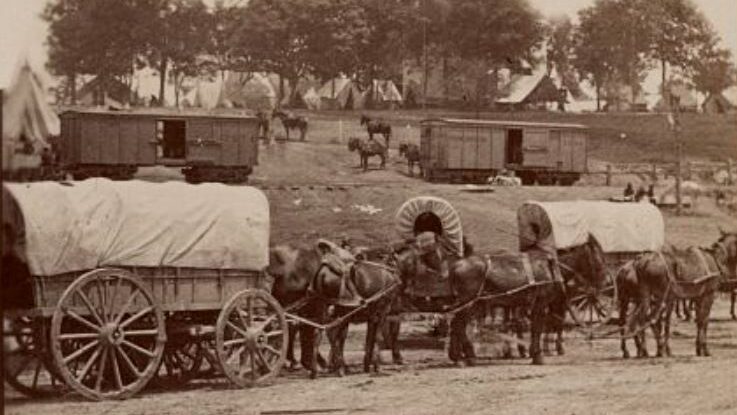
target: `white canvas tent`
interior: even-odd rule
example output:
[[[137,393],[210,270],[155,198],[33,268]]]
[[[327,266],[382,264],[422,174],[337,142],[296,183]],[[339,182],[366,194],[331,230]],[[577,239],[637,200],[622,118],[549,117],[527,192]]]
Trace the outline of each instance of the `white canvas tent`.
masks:
[[[371,90],[369,91],[372,95],[373,103],[378,106],[393,108],[402,104],[402,96],[394,83],[390,80],[373,80]]]
[[[320,97],[320,105],[321,109],[362,109],[365,101],[365,93],[361,92],[351,79],[344,77],[338,77],[327,81],[317,92]]]
[[[2,116],[3,170],[24,167],[36,167],[41,162],[38,154],[42,149],[50,147],[46,139],[60,134],[60,122],[58,117],[47,101],[43,86],[38,73],[26,62],[19,70],[14,80],[8,89],[3,91]],[[33,154],[26,154],[18,151],[30,145]]]
[[[230,102],[233,106],[257,110],[270,110],[276,107],[277,99],[277,93],[273,86],[266,75],[259,73],[230,72],[226,75],[226,79],[221,98],[221,102]]]
[[[311,110],[316,110],[320,109],[320,103],[321,99],[314,87],[310,87],[305,93],[302,97],[302,99],[306,107]]]

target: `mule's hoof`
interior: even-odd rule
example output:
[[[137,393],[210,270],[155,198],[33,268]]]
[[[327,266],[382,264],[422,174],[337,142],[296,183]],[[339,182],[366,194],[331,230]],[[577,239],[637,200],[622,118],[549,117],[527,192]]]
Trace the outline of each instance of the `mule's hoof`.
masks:
[[[542,365],[544,364],[544,360],[542,355],[541,354],[532,357],[532,364],[535,365]]]
[[[565,349],[563,347],[559,347],[558,349],[557,347],[557,353],[560,357],[561,356],[565,355]]]
[[[289,363],[287,370],[292,372],[297,371],[301,368],[300,364],[294,361]]]
[[[476,362],[475,359],[471,358],[469,358],[465,360],[465,364],[470,367],[476,366]]]
[[[317,371],[311,371],[310,374],[310,379],[316,379],[317,377]]]
[[[623,352],[623,354],[622,354],[624,359],[628,359],[630,358],[630,354],[627,352]]]

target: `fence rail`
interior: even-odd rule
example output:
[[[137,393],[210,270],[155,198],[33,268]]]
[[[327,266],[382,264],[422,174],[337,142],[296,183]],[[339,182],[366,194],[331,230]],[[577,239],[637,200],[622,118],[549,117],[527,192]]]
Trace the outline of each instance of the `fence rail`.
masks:
[[[604,175],[606,179],[606,185],[610,186],[612,182],[612,177],[618,175],[644,175],[649,176],[651,180],[656,181],[660,178],[666,179],[670,176],[674,176],[677,170],[676,163],[609,163],[604,170],[590,170],[585,174],[592,175]],[[735,169],[735,162],[730,159],[724,162],[685,162],[682,166],[682,175],[685,180],[690,180],[693,176],[704,175],[708,175],[713,177],[718,171],[724,171],[726,175],[724,184],[733,185],[737,176]]]

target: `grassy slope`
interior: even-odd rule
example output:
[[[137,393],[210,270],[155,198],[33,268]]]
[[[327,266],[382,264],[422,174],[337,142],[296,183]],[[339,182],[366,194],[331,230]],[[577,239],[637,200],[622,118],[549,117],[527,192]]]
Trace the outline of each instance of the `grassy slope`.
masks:
[[[629,114],[625,113],[589,114],[576,114],[549,112],[481,112],[480,117],[485,119],[580,123],[591,128],[589,147],[591,157],[614,162],[666,162],[674,159],[675,150],[672,132],[669,130],[665,115],[661,114]],[[684,142],[684,153],[688,159],[722,161],[729,157],[737,160],[737,116],[730,115],[682,114],[682,135]],[[438,117],[475,118],[477,113],[434,109],[426,112],[417,110],[381,111],[365,111],[390,121],[394,125],[395,136],[404,137],[407,126],[417,127],[418,121],[427,116]],[[308,114],[311,120],[324,121],[344,120],[344,136],[365,134],[358,124],[359,111],[322,111]],[[318,130],[325,128],[317,124]],[[414,134],[418,134],[417,129],[413,128]],[[620,138],[624,132],[627,138]]]

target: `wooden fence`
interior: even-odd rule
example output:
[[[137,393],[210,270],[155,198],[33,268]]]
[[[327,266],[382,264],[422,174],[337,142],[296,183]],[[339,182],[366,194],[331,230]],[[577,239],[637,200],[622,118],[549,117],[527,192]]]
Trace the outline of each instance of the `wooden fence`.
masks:
[[[592,175],[604,175],[607,187],[612,184],[612,177],[616,175],[643,175],[649,177],[652,181],[656,181],[660,178],[666,179],[675,176],[677,168],[675,162],[671,163],[613,163],[607,164],[605,170],[599,170],[589,171],[585,174]],[[726,162],[684,162],[682,166],[682,176],[684,180],[689,180],[696,176],[706,176],[713,177],[715,173],[722,171],[726,171],[726,184],[730,185],[735,184],[735,163],[730,159]]]

